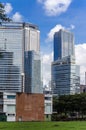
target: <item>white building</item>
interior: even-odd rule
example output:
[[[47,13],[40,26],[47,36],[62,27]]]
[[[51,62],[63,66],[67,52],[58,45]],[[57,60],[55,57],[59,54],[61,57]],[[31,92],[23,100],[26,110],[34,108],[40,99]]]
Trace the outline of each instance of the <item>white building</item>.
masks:
[[[53,108],[52,99],[52,91],[48,88],[44,88],[44,92],[43,90],[44,94],[45,100],[45,114],[44,112],[45,116],[45,120],[48,121],[52,120],[51,119],[51,116],[53,111],[52,108],[53,110],[52,106]]]
[[[16,121],[16,94],[14,93],[3,93],[3,112],[6,113],[7,119],[7,121]]]

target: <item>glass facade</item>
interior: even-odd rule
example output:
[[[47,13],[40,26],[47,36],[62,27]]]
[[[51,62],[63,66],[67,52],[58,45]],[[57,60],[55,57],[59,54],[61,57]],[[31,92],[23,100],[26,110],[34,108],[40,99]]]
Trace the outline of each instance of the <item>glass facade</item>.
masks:
[[[64,57],[67,56],[75,55],[74,54],[74,38],[72,33],[68,31],[64,30],[60,30],[60,31],[55,33],[54,38],[54,61]]]
[[[26,23],[21,23],[11,22],[9,23],[1,23],[0,26],[0,91],[3,92],[25,92],[23,91],[28,92],[35,92],[35,88],[38,93],[41,86],[39,82],[38,83],[38,79],[39,77],[40,80],[41,71],[40,64],[40,60],[35,60],[33,57],[36,57],[35,54],[32,55],[32,60],[31,57],[27,58],[27,55],[29,55],[29,51],[34,51],[35,53],[39,53],[40,49],[39,41],[40,33],[37,26],[32,24]],[[28,75],[28,73],[32,74],[32,76]],[[37,76],[38,74],[38,78],[37,79]],[[33,85],[34,83],[35,85]],[[32,86],[36,86],[34,87]],[[26,61],[27,60],[29,61]],[[26,78],[28,79],[25,79]],[[29,87],[31,88],[28,88]],[[36,88],[37,87],[39,88]]]
[[[25,69],[24,67],[25,73],[25,84],[26,88],[25,86],[25,92],[34,93],[43,93],[42,87],[41,76],[41,65],[40,54],[34,51],[27,51],[29,52],[25,52]]]
[[[68,94],[72,94],[79,93],[80,91],[80,69],[78,65],[76,65],[75,60],[75,54],[74,41],[74,37],[72,33],[66,30],[62,30],[62,29],[60,30],[54,34],[54,63],[53,61],[51,69],[52,73],[51,71],[52,75],[51,77],[52,83],[52,88],[53,94],[60,95]]]
[[[80,73],[79,69],[80,69],[78,65],[75,65],[75,61],[74,57],[69,57],[71,56],[63,58],[59,60],[56,60],[58,61],[52,63],[52,88],[53,94],[59,95],[63,95],[72,94],[79,93],[80,91],[80,76],[79,71]],[[78,70],[77,72],[75,71]]]
[[[6,27],[5,25],[1,25],[0,30],[0,91],[10,91],[21,92],[21,82],[22,84],[21,80],[22,66],[22,45],[23,29],[21,28],[16,28],[15,30],[15,27]]]

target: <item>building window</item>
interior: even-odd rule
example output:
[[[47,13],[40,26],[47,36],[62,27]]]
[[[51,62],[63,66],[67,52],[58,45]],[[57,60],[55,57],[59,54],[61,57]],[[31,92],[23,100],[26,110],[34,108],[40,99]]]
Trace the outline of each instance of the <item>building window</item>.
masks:
[[[7,95],[7,99],[15,99],[17,97],[14,95]]]
[[[45,106],[45,112],[47,113],[51,113],[51,107],[52,107],[50,103],[46,103]]]
[[[15,114],[16,110],[16,106],[14,105],[7,105],[7,113],[10,114]]]
[[[15,116],[15,114],[8,114],[8,116]]]
[[[51,97],[45,97],[45,100],[51,100]]]
[[[46,118],[48,118],[48,114],[47,113]]]

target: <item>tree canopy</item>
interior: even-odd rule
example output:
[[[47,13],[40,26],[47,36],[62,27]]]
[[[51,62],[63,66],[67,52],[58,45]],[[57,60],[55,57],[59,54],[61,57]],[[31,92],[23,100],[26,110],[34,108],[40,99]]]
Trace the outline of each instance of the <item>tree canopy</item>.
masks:
[[[86,93],[82,93],[82,94],[69,95],[65,95],[58,97],[54,97],[53,100],[53,110],[57,113],[57,117],[60,113],[61,116],[63,113],[67,116],[69,116],[74,113],[78,113],[77,118],[86,118]]]
[[[5,12],[5,11],[4,7],[5,9],[4,3],[3,5],[0,1],[0,22],[5,21],[6,21],[10,22],[11,20],[12,19],[8,18]]]

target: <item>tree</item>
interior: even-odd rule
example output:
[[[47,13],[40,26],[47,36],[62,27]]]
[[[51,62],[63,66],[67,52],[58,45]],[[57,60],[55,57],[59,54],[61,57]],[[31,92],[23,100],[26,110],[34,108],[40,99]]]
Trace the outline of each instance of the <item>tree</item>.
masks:
[[[0,22],[5,21],[6,21],[10,22],[11,20],[12,19],[8,18],[5,12],[4,6],[1,2],[0,5]]]
[[[57,118],[60,113],[61,117],[64,113],[66,118],[67,117],[71,119],[73,118],[74,120],[74,118],[77,119],[82,119],[80,118],[85,119],[86,119],[86,93],[82,93],[82,94],[69,95],[65,95],[53,98],[53,109],[57,112],[56,115],[53,116],[54,121],[56,119],[56,120],[59,118]],[[55,116],[55,119],[54,118]]]

